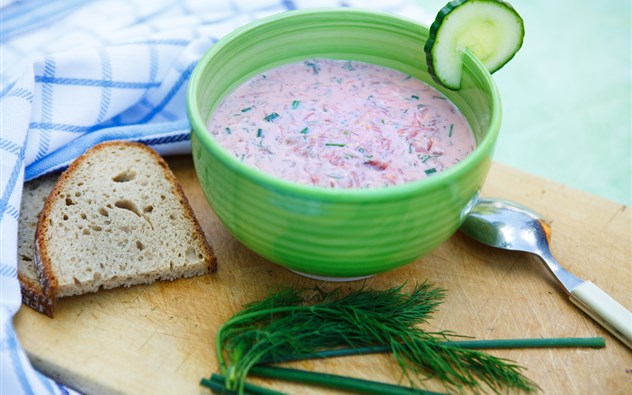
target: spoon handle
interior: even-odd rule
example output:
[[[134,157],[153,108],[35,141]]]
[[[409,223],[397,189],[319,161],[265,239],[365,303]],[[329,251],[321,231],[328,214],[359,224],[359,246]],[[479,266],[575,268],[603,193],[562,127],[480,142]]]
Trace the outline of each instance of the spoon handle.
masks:
[[[581,284],[573,288],[570,294],[570,300],[592,318],[609,331],[620,340],[628,347],[632,350],[632,313],[596,285],[589,281],[586,281]]]

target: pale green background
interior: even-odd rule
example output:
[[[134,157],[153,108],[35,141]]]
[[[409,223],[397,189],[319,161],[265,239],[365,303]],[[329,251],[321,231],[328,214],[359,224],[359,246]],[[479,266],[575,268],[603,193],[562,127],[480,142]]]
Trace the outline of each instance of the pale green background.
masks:
[[[617,202],[632,205],[632,144],[631,27],[632,13],[630,0],[566,0],[558,1],[536,0],[514,0],[510,2],[524,19],[526,33],[523,47],[512,61],[493,75],[501,92],[503,107],[503,122],[494,160]],[[416,0],[420,6],[434,15],[447,1]]]

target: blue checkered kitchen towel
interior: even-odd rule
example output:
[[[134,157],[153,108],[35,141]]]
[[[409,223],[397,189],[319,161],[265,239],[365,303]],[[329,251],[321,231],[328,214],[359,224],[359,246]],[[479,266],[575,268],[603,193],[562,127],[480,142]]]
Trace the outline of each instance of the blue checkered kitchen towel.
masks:
[[[188,79],[197,60],[220,37],[251,20],[290,9],[330,6],[354,6],[390,11],[428,23],[429,14],[418,8],[412,0],[163,0],[40,0],[0,1],[0,150],[0,394],[47,394],[68,393],[72,391],[40,374],[32,368],[13,329],[12,318],[20,307],[21,299],[17,275],[17,228],[23,182],[65,167],[75,158],[97,143],[114,139],[140,141],[151,146],[163,155],[190,152],[190,135],[185,106],[185,92]]]

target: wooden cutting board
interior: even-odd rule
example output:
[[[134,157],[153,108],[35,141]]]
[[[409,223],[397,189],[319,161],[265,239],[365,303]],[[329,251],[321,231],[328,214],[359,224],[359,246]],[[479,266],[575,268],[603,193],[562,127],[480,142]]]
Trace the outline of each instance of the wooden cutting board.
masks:
[[[264,297],[271,288],[290,285],[330,289],[337,285],[303,278],[255,255],[228,234],[206,202],[199,187],[190,158],[177,157],[169,160],[219,260],[219,270],[216,274],[172,282],[107,291],[61,300],[54,320],[24,307],[16,315],[14,323],[20,339],[35,367],[64,383],[85,393],[166,394],[210,394],[198,381],[217,371],[213,339],[219,326],[246,303]],[[367,281],[369,286],[378,289],[427,280],[448,291],[447,297],[427,329],[447,330],[481,339],[604,336],[608,345],[602,349],[540,349],[491,351],[495,355],[511,359],[527,368],[526,374],[548,394],[632,394],[632,352],[575,307],[562,292],[537,258],[525,254],[505,252],[482,246],[458,233],[429,255],[395,271],[373,277]],[[632,308],[632,214],[630,208],[494,163],[483,194],[517,201],[539,211],[552,222],[554,254],[563,265],[580,277],[591,280],[628,308]],[[297,363],[296,367],[396,383],[399,378],[398,368],[388,356],[376,355]],[[294,394],[330,393],[324,390],[264,381],[256,382]],[[428,390],[443,391],[439,382],[428,381]],[[341,284],[346,288],[360,287],[362,282]]]

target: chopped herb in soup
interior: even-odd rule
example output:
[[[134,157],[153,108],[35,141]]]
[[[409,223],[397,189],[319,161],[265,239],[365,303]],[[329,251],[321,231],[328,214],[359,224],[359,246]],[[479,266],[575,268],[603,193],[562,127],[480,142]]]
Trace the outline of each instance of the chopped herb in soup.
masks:
[[[463,160],[475,148],[475,139],[466,119],[446,97],[422,81],[392,69],[362,62],[321,59],[316,59],[284,65],[262,73],[249,80],[225,98],[215,111],[208,123],[208,127],[216,141],[239,160],[268,174],[294,182],[330,188],[369,188],[395,185],[423,179]]]

